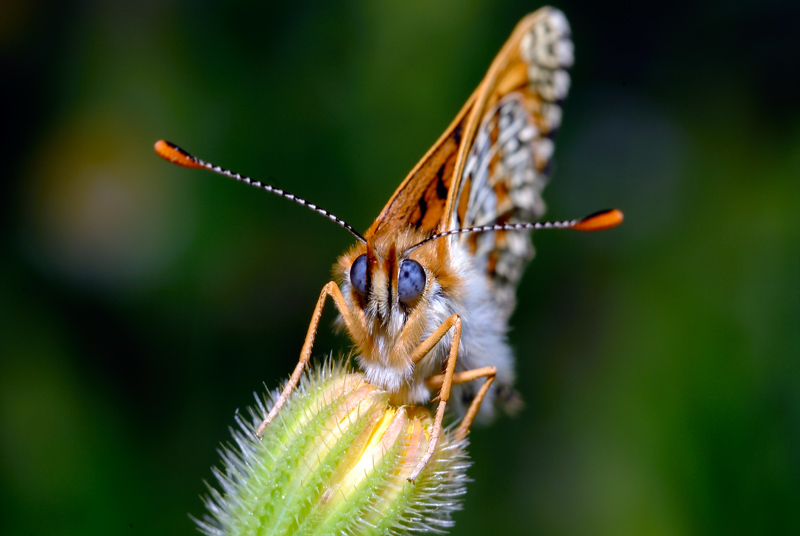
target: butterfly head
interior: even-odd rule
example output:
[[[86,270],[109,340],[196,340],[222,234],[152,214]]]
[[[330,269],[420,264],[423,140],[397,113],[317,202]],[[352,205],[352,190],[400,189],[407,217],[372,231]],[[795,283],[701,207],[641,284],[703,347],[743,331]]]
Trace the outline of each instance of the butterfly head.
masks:
[[[358,243],[339,259],[336,269],[343,293],[352,306],[363,315],[363,320],[382,331],[397,335],[409,325],[422,320],[426,310],[438,299],[457,290],[459,279],[449,265],[446,241],[433,241],[421,247],[415,247],[427,236],[413,229],[406,229],[392,234],[368,238],[365,243]]]

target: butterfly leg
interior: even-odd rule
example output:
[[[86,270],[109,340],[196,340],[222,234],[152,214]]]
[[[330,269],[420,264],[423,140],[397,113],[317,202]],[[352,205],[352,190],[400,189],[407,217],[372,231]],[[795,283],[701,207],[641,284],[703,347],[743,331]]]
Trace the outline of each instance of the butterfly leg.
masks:
[[[465,371],[454,374],[452,380],[453,385],[464,383],[482,378],[486,379],[471,402],[461,422],[455,432],[454,437],[457,441],[463,439],[466,435],[479,410],[482,403],[488,391],[496,376],[496,367],[492,366],[484,367]],[[444,375],[439,375],[431,377],[427,380],[426,385],[430,388],[435,388],[443,383],[444,379]]]
[[[336,283],[332,281],[324,286],[314,310],[301,352],[299,360],[288,382],[268,414],[257,430],[257,436],[261,437],[264,431],[286,402],[298,383],[310,358],[313,345],[324,305],[327,297],[331,297],[343,320],[347,330],[354,337],[363,332],[363,328],[351,314],[344,297]]]
[[[439,394],[439,400],[435,415],[434,424],[431,430],[428,446],[425,453],[412,474],[408,479],[410,483],[414,481],[430,460],[434,453],[441,433],[444,413],[450,395],[452,380],[454,374],[461,334],[461,320],[459,314],[453,314],[434,331],[414,352],[411,357],[415,364],[425,357],[452,327],[453,335],[450,349],[447,359],[445,372]]]

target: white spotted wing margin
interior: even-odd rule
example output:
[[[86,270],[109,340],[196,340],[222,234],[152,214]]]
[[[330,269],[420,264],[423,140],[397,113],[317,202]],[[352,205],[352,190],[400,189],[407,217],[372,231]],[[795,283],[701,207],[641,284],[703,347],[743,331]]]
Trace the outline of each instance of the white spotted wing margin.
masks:
[[[545,212],[542,191],[549,177],[554,149],[553,138],[561,122],[562,104],[567,95],[570,83],[569,69],[573,62],[573,49],[568,21],[562,12],[552,8],[543,8],[521,21],[516,30],[524,32],[521,38],[498,67],[497,75],[483,80],[488,86],[477,92],[485,96],[487,103],[473,142],[466,157],[449,223],[451,229],[498,224],[537,221]],[[516,288],[527,263],[535,255],[528,231],[498,231],[454,236],[451,240],[466,245],[474,257],[475,263],[489,277],[495,299],[506,319],[512,314],[515,304]]]

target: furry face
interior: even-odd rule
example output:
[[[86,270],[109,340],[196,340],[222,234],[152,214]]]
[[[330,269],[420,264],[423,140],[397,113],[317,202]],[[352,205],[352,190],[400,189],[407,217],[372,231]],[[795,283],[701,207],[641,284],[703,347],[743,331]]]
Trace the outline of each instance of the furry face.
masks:
[[[452,334],[445,335],[427,356],[415,365],[410,358],[412,354],[451,314],[458,313],[462,320],[462,335],[459,349],[457,370],[468,370],[487,363],[499,365],[498,384],[510,385],[513,380],[511,369],[511,352],[506,343],[505,328],[500,311],[491,298],[486,278],[477,272],[469,253],[455,241],[443,239],[433,241],[407,252],[426,237],[412,229],[357,245],[340,257],[334,268],[335,275],[350,310],[364,327],[362,336],[353,338],[359,353],[358,360],[370,382],[394,393],[392,402],[398,404],[417,404],[430,402],[432,394],[426,383],[426,379],[443,372],[444,364],[452,339]],[[408,261],[417,262],[424,272],[424,287],[420,295],[404,302],[398,289],[403,263]],[[468,384],[457,387],[456,405],[470,398],[475,389]],[[365,275],[356,265],[357,275],[352,275],[357,261],[366,265]],[[491,414],[491,404],[486,404],[485,414]]]

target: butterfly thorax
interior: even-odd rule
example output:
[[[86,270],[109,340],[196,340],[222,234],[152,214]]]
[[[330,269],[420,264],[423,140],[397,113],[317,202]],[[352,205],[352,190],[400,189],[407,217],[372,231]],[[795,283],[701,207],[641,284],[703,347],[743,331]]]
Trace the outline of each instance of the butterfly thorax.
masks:
[[[399,404],[426,403],[431,397],[424,383],[424,379],[442,372],[443,349],[449,348],[452,334],[445,336],[436,348],[415,365],[412,360],[412,354],[427,337],[452,314],[459,310],[465,282],[451,261],[447,241],[437,240],[407,252],[427,236],[411,227],[392,234],[370,237],[365,244],[359,243],[341,257],[335,267],[343,295],[353,316],[363,329],[362,333],[352,335],[359,353],[358,360],[369,381],[393,393],[394,402]],[[398,290],[398,281],[404,262],[411,260],[418,263],[424,271],[424,288],[417,297],[403,301],[402,289]],[[367,260],[366,292],[362,294],[353,285],[350,272],[355,261],[364,254]]]

